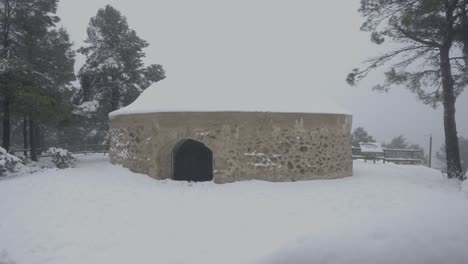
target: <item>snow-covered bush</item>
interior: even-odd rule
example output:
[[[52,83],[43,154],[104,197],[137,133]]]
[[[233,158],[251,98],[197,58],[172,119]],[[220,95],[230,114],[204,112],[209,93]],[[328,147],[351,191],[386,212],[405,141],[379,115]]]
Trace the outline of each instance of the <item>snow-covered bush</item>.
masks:
[[[21,160],[15,156],[8,153],[5,149],[0,147],[0,176],[3,176],[5,172],[10,171],[14,171],[15,168],[18,163],[21,163]]]
[[[52,160],[52,161],[56,166],[57,168],[62,169],[67,168],[73,166],[75,159],[69,151],[65,149],[57,148],[52,147],[48,149],[47,153],[51,156]]]

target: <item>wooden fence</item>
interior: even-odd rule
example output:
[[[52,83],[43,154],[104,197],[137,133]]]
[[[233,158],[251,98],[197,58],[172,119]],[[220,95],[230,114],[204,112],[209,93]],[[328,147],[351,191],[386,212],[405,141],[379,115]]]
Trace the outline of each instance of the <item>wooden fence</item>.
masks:
[[[70,153],[75,154],[82,154],[101,153],[105,154],[109,153],[109,145],[72,145],[68,146],[62,146],[57,148],[67,149]],[[27,157],[30,157],[30,149],[12,149],[11,148],[10,153],[14,155],[22,154],[26,152],[27,153]],[[38,157],[46,157],[50,156],[47,152],[48,149],[42,148],[37,148],[36,151]]]
[[[374,162],[381,160],[383,163],[390,162],[401,164],[424,164],[423,150],[407,149],[391,149],[383,148],[384,153],[369,155],[361,152],[361,149],[358,147],[352,147],[353,160],[362,159],[366,161],[370,160]],[[68,146],[63,146],[59,147],[67,150],[73,154],[84,154],[99,153],[108,154],[110,146],[108,145],[72,145]],[[13,149],[9,152],[14,155],[22,154],[26,152],[28,157],[30,157],[30,149]],[[51,155],[47,154],[47,149],[37,149],[37,153],[38,157],[47,157]]]
[[[424,158],[422,150],[410,149],[391,149],[383,148],[383,153],[369,155],[365,153],[362,153],[360,147],[352,147],[353,158],[354,160],[361,159],[366,160],[364,161],[370,160],[374,162],[381,160],[383,163],[390,162],[398,164],[408,164],[412,165],[419,164],[424,164]]]

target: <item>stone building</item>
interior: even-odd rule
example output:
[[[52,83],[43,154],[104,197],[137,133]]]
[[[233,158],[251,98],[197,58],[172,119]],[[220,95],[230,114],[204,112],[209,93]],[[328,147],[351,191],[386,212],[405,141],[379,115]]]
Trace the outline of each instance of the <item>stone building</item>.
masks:
[[[228,106],[210,108],[206,104],[202,107],[193,105],[184,109],[170,108],[171,98],[155,99],[163,93],[158,84],[147,89],[132,105],[111,114],[111,142],[110,157],[112,163],[122,165],[135,172],[146,174],[156,179],[168,179],[192,181],[213,181],[217,183],[226,183],[247,180],[261,180],[279,182],[324,179],[332,179],[352,176],[352,159],[351,136],[352,116],[335,108],[331,109],[328,103],[323,104],[322,110],[312,110],[308,112],[295,111],[296,107],[292,105],[286,110],[275,111],[276,107],[269,112],[264,105],[257,111],[240,111]]]

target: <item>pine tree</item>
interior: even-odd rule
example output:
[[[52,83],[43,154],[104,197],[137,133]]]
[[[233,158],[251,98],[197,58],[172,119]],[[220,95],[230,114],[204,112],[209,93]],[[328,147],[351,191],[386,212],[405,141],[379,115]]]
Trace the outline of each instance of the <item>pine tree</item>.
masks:
[[[39,132],[40,124],[56,124],[64,119],[68,118],[72,111],[71,102],[67,97],[69,97],[72,89],[71,82],[76,79],[74,72],[75,54],[72,50],[72,44],[68,34],[65,29],[61,28],[57,30],[53,29],[48,31],[39,39],[27,46],[24,51],[26,62],[28,66],[27,77],[23,79],[23,113],[29,120],[29,128],[32,159],[36,159],[35,155],[36,139],[44,136]],[[34,133],[40,134],[35,138]],[[31,54],[31,50],[36,51]]]
[[[82,90],[83,98],[89,100],[91,94],[100,104],[100,108],[106,115],[110,112],[118,109],[131,103],[141,92],[152,84],[165,78],[165,74],[161,65],[151,65],[145,68],[142,60],[145,56],[143,49],[149,46],[147,42],[138,37],[135,31],[129,28],[126,18],[116,9],[109,5],[104,8],[99,10],[96,16],[91,18],[87,32],[86,46],[78,50],[87,57],[85,65],[81,69],[79,73],[80,80],[86,90]],[[90,87],[93,91],[89,91]]]
[[[17,105],[15,111],[22,114],[24,123],[29,125],[29,137],[23,134],[24,142],[28,140],[31,148],[31,156],[32,160],[37,160],[35,147],[42,147],[38,140],[44,137],[42,126],[47,123],[50,124],[56,122],[71,113],[71,105],[63,95],[68,93],[71,88],[70,82],[76,79],[74,72],[75,54],[72,50],[72,45],[68,33],[62,28],[54,29],[55,23],[50,23],[44,28],[40,22],[43,17],[34,15],[27,17],[23,17],[19,26],[23,33],[23,42],[17,51],[17,58],[22,62],[23,68],[22,75],[17,78],[21,84],[18,88]],[[23,133],[27,133],[28,129],[23,129]]]
[[[39,32],[42,31],[58,22],[58,17],[55,15],[57,7],[57,0],[0,0],[0,94],[3,106],[3,139],[2,146],[8,150],[10,146],[10,125],[11,106],[17,95],[20,82],[18,80],[18,75],[22,75],[26,67],[24,58],[20,58],[17,51],[26,44],[27,39],[25,29],[26,21]]]
[[[466,18],[467,1],[457,0],[429,0],[415,1],[411,0],[389,1],[361,0],[361,6],[359,10],[366,20],[360,29],[371,32],[371,41],[379,45],[389,39],[399,44],[396,49],[384,54],[368,60],[368,65],[362,70],[356,69],[348,75],[347,82],[353,85],[367,76],[370,71],[390,64],[390,68],[385,73],[385,82],[374,87],[375,90],[386,91],[395,86],[404,86],[413,93],[424,103],[435,107],[442,103],[444,110],[444,122],[448,176],[452,178],[462,178],[462,170],[460,161],[459,148],[455,116],[455,103],[457,97],[468,83],[466,58],[451,55],[462,52],[460,35],[460,29],[467,25]]]
[[[366,143],[375,142],[375,139],[370,135],[369,135],[367,131],[365,131],[363,127],[359,127],[355,129],[352,134],[352,145],[355,147],[360,147],[360,143]]]

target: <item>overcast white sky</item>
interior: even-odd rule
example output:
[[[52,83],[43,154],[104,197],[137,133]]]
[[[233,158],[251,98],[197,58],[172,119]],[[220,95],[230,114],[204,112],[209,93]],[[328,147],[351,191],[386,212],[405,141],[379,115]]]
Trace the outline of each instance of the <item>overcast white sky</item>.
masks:
[[[86,28],[91,17],[95,15],[98,9],[110,3],[126,16],[131,27],[136,30],[140,37],[152,44],[147,50],[147,62],[162,64],[166,69],[168,78],[184,78],[187,82],[187,89],[195,89],[208,95],[224,92],[234,100],[242,101],[246,96],[284,96],[311,97],[319,92],[330,97],[354,114],[354,127],[363,126],[380,141],[388,141],[395,136],[403,134],[412,142],[426,146],[429,140],[423,135],[433,133],[436,151],[443,142],[443,118],[441,109],[434,110],[416,100],[414,95],[401,88],[396,88],[387,94],[372,92],[370,87],[383,78],[380,74],[373,74],[357,87],[349,87],[345,81],[347,73],[367,58],[378,54],[377,48],[370,43],[368,34],[359,31],[362,19],[357,11],[359,0],[320,1],[300,0],[196,0],[60,0],[59,15],[78,48],[86,37]],[[468,96],[466,91],[457,101],[458,135],[468,137]],[[207,79],[222,86],[191,87],[190,83]],[[84,58],[79,58],[76,68],[81,66]]]

